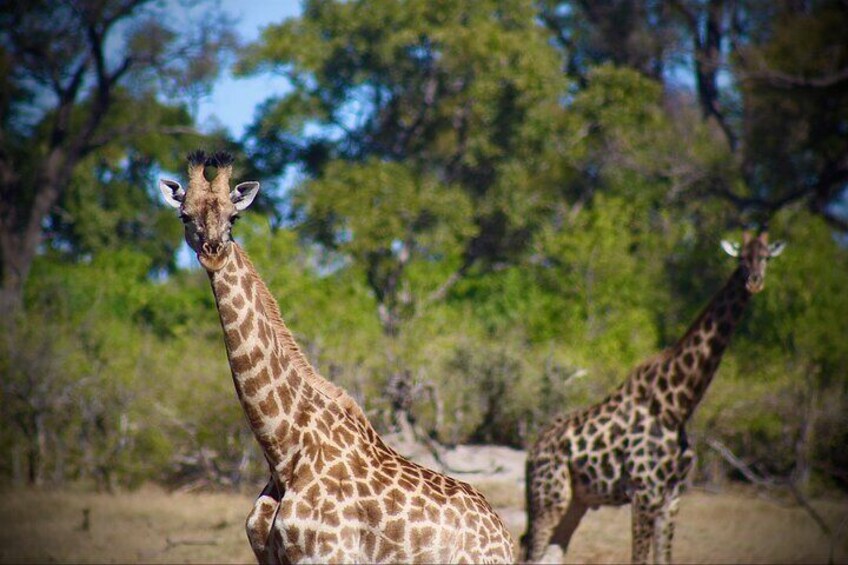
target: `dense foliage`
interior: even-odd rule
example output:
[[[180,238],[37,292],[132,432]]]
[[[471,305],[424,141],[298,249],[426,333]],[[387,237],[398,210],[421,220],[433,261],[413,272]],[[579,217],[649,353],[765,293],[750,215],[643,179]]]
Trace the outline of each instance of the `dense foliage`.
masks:
[[[705,445],[708,438],[720,440],[759,472],[846,486],[846,397],[848,393],[848,255],[845,208],[848,177],[848,51],[844,2],[579,2],[383,0],[353,1],[305,1],[302,16],[266,28],[260,40],[242,50],[236,69],[242,73],[284,73],[293,89],[269,96],[243,140],[203,141],[244,148],[237,177],[258,173],[269,199],[235,228],[313,364],[357,398],[381,432],[397,427],[399,412],[422,432],[445,443],[492,442],[524,447],[553,415],[600,399],[635,363],[677,340],[735,266],[718,248],[721,238],[738,239],[743,223],[768,221],[772,238],[788,241],[787,251],[770,265],[764,292],[755,298],[691,427],[702,480],[719,480],[732,473]],[[38,480],[92,479],[102,486],[156,479],[180,484],[200,481],[235,484],[262,476],[263,463],[233,393],[212,295],[205,274],[196,267],[176,267],[181,224],[155,200],[157,171],[177,167],[174,156],[187,141],[158,135],[116,140],[81,159],[49,216],[24,289],[24,317],[3,339],[0,361],[3,382],[0,475]],[[156,104],[155,117],[181,124],[190,119],[184,106]],[[297,180],[289,190],[274,190],[271,179],[293,166]],[[39,140],[38,128],[14,133],[22,140]]]

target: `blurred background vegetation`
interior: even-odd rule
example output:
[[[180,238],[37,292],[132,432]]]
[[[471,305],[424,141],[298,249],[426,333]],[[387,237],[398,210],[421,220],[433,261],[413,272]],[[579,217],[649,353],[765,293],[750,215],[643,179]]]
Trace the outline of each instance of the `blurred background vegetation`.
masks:
[[[479,441],[524,447],[553,415],[597,401],[641,359],[676,341],[735,266],[718,248],[721,237],[738,239],[743,225],[768,223],[773,238],[788,241],[787,251],[769,267],[765,291],[755,298],[690,429],[699,458],[696,480],[716,483],[739,476],[706,445],[717,439],[761,475],[788,477],[806,488],[848,488],[848,35],[848,4],[813,0],[545,1],[437,0],[305,1],[300,16],[267,26],[255,43],[241,42],[217,5],[196,0],[205,17],[181,22],[172,5],[140,0],[35,1],[1,4],[0,231],[2,342],[0,346],[0,481],[54,484],[80,480],[107,489],[153,480],[176,486],[258,484],[267,471],[234,395],[214,302],[205,275],[181,249],[182,227],[159,200],[156,178],[181,176],[188,150],[229,148],[238,155],[236,179],[263,181],[262,199],[235,229],[314,366],[357,398],[382,433],[411,424],[444,445]],[[243,137],[197,127],[194,107],[228,68],[243,76],[284,75],[292,88],[269,93]]]

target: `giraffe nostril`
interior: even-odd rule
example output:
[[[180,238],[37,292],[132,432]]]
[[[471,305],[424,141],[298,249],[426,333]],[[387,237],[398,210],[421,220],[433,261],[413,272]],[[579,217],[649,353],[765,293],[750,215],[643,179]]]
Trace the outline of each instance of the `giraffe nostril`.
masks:
[[[222,248],[222,244],[219,242],[209,242],[207,241],[202,244],[201,248],[203,253],[209,255],[215,255],[219,253]]]

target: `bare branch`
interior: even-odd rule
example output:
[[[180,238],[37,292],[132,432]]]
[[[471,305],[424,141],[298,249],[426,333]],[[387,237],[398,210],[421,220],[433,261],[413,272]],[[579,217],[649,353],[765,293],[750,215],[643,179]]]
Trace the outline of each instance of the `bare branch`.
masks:
[[[130,56],[126,56],[116,70],[110,73],[106,66],[104,46],[104,40],[110,29],[117,22],[131,15],[136,9],[150,0],[130,0],[124,4],[113,14],[98,22],[90,20],[87,14],[76,5],[72,4],[83,22],[84,27],[95,69],[97,90],[94,106],[89,113],[87,122],[74,144],[73,152],[79,156],[102,121],[112,102],[112,90],[119,80],[126,74],[135,60]]]
[[[145,127],[134,126],[112,130],[104,133],[93,139],[80,149],[80,155],[86,155],[102,147],[115,139],[128,139],[140,137],[153,134],[164,135],[195,135],[200,136],[204,134],[193,127],[187,126]]]
[[[696,16],[692,10],[682,2],[679,0],[671,0],[672,7],[678,11],[684,18],[692,33],[697,37],[697,20]]]
[[[719,101],[719,94],[717,82],[717,74],[722,65],[722,42],[725,34],[722,27],[723,5],[721,1],[711,1],[705,4],[706,17],[699,18],[697,13],[680,1],[674,0],[673,8],[683,16],[693,41],[693,56],[695,67],[696,88],[704,119],[713,118],[725,136],[731,151],[735,151],[738,145],[738,137],[727,121],[725,113]],[[701,18],[704,22],[703,34],[700,28]]]
[[[768,82],[770,86],[783,89],[804,88],[826,88],[838,85],[843,82],[848,81],[848,67],[827,75],[816,77],[808,77],[793,75],[772,69],[764,69],[760,70],[743,72],[739,74],[740,80],[759,81]]]
[[[436,289],[427,296],[419,305],[419,309],[423,310],[434,303],[443,300],[451,288],[459,281],[470,266],[469,262],[465,264],[455,271]]]
[[[770,200],[758,197],[747,197],[741,196],[733,192],[728,188],[722,185],[715,187],[712,191],[714,194],[731,202],[737,207],[741,209],[756,208],[772,213],[777,211],[791,203],[801,199],[809,194],[809,189],[806,187],[795,190],[775,200]]]
[[[836,196],[836,192],[842,190],[848,180],[848,154],[841,158],[824,166],[816,181],[811,184],[806,184],[777,198],[771,199],[760,197],[749,197],[738,195],[723,184],[715,183],[709,191],[719,197],[729,201],[740,209],[758,209],[770,214],[774,213],[786,206],[809,197],[808,205],[810,212],[819,215],[832,226],[844,232],[848,232],[848,219],[834,213],[829,206]]]
[[[797,503],[804,508],[817,524],[824,533],[831,539],[833,535],[832,529],[822,517],[815,509],[793,481],[789,481],[787,485],[794,497]]]
[[[416,116],[410,125],[406,127],[402,127],[392,149],[395,154],[401,156],[409,141],[421,128],[427,116],[438,100],[437,95],[439,86],[435,70],[435,65],[430,65],[427,69],[426,76],[423,87],[424,96]]]
[[[844,529],[848,517],[839,525],[836,531],[832,528],[801,491],[794,480],[783,480],[777,481],[771,478],[760,476],[740,459],[726,446],[716,438],[709,437],[705,439],[708,446],[714,450],[726,461],[741,473],[753,484],[770,489],[785,487],[789,490],[798,505],[802,507],[827,537],[830,543],[830,556],[829,563],[833,563],[833,554],[837,535]]]
[[[708,446],[715,451],[726,461],[743,475],[747,480],[753,484],[761,486],[772,487],[776,485],[772,479],[760,476],[756,473],[730,450],[727,446],[717,439],[712,437],[708,437],[704,440]]]
[[[66,87],[56,84],[59,105],[54,122],[51,134],[51,147],[57,147],[63,143],[69,130],[73,106],[83,82],[83,79],[87,71],[89,62],[88,59],[84,59],[78,66],[72,75],[71,79]]]

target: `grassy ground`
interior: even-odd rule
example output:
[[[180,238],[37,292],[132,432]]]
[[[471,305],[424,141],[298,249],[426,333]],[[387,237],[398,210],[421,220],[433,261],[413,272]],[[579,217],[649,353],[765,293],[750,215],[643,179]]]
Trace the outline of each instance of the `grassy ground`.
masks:
[[[230,494],[169,494],[150,486],[136,492],[117,495],[25,490],[0,493],[0,562],[253,562],[243,531],[243,521],[253,501],[251,496]],[[711,494],[695,491],[683,496],[675,545],[675,560],[686,562],[737,563],[779,563],[826,562],[828,554],[828,542],[805,512],[756,498],[751,493]],[[627,562],[630,550],[629,509],[606,508],[588,513],[575,536],[567,557],[569,562]],[[504,516],[517,540],[524,526],[524,515],[514,491],[491,483],[479,485]],[[814,505],[834,526],[848,514],[848,503],[833,501],[818,501]],[[837,545],[836,562],[848,562],[848,544],[844,538]],[[83,527],[86,508],[90,519],[88,529]]]

